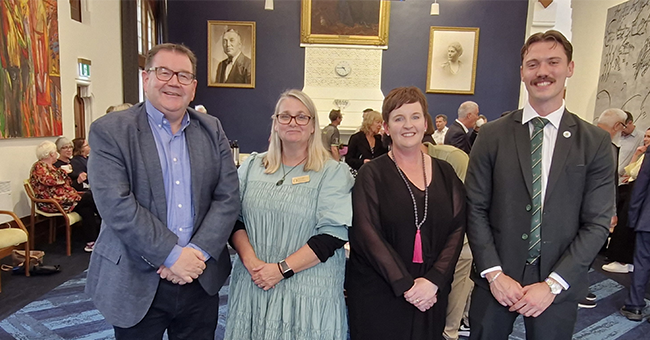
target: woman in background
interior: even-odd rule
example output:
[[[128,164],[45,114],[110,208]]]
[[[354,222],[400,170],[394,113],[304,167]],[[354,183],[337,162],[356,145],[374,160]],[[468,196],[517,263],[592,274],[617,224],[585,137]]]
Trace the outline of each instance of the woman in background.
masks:
[[[73,145],[67,137],[59,137],[55,142],[59,156],[55,163],[53,165],[57,168],[62,168],[71,180],[72,187],[79,191],[83,191],[83,182],[88,180],[86,170],[81,171],[78,167],[77,169],[72,162],[73,154]]]
[[[386,153],[388,150],[382,143],[380,133],[383,121],[380,113],[376,111],[369,111],[364,115],[360,131],[351,136],[348,143],[348,151],[345,157],[346,162],[353,170],[359,170],[361,166],[373,159]]]
[[[71,181],[65,170],[61,168],[56,168],[54,164],[59,156],[56,145],[50,141],[45,141],[37,146],[36,153],[38,160],[32,167],[30,174],[30,184],[34,191],[35,197],[39,199],[52,199],[56,200],[66,213],[73,212],[77,212],[82,217],[82,221],[84,236],[86,243],[85,252],[92,252],[94,244],[99,232],[99,224],[95,215],[99,216],[98,212],[91,194],[89,191],[81,195],[70,185]],[[52,203],[37,203],[39,209],[46,212],[55,213],[59,212]]]
[[[315,106],[306,94],[298,90],[290,90],[281,95],[272,118],[272,128],[268,153],[253,154],[239,167],[240,189],[242,205],[241,217],[231,237],[231,244],[238,254],[232,272],[225,339],[239,340],[312,339],[346,339],[348,326],[343,288],[345,265],[345,256],[343,246],[347,240],[347,230],[352,218],[351,201],[352,176],[346,164],[334,161],[323,146]]]
[[[447,300],[456,263],[462,246],[466,221],[465,212],[465,189],[448,162],[432,158],[421,151],[421,141],[427,126],[426,120],[427,102],[421,91],[415,87],[403,87],[392,90],[385,98],[382,111],[385,129],[392,140],[391,151],[362,167],[357,176],[353,193],[354,226],[350,230],[350,245],[351,251],[346,282],[348,297],[350,332],[352,339],[442,339],[446,315]]]

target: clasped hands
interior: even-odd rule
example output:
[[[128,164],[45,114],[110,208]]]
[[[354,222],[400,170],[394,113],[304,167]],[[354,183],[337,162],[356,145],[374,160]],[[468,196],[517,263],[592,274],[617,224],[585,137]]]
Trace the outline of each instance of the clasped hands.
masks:
[[[161,278],[169,281],[175,284],[183,285],[192,282],[200,276],[206,268],[205,257],[201,251],[190,247],[184,247],[182,250],[180,255],[176,262],[169,268],[163,265],[161,265],[157,271]]]
[[[424,278],[420,277],[415,279],[413,286],[409,290],[404,293],[404,297],[406,301],[412,304],[422,312],[424,312],[431,308],[437,301],[437,296],[438,286],[428,280]]]
[[[556,295],[552,294],[550,288],[546,282],[539,282],[522,287],[518,282],[503,273],[500,274],[490,285],[491,293],[498,302],[505,307],[510,307],[509,312],[516,312],[527,317],[536,317],[546,310],[554,300]],[[499,271],[487,273],[486,278],[490,282]]]
[[[267,263],[255,257],[247,260],[243,262],[249,273],[254,284],[260,288],[266,291],[272,288],[284,278],[277,263]]]

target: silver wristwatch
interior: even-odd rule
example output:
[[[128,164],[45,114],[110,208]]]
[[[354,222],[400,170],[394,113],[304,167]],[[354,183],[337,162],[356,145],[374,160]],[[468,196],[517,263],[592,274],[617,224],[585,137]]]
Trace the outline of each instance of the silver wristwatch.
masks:
[[[552,294],[556,295],[560,294],[563,290],[563,287],[556,281],[549,278],[546,278],[545,281],[548,285],[550,289]]]

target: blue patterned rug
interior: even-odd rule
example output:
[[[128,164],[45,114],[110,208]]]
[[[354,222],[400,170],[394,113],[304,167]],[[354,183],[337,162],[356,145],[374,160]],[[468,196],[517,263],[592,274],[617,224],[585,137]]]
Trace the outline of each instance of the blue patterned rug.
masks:
[[[83,292],[86,278],[86,272],[63,284],[0,322],[0,339],[58,339],[114,339],[112,328],[95,308],[89,297]],[[590,275],[592,293],[596,294],[598,306],[593,309],[579,309],[576,330],[573,338],[583,340],[648,339],[650,332],[650,322],[631,322],[617,312],[626,297],[626,291],[622,285],[598,272],[591,270]],[[219,318],[215,339],[219,340],[223,339],[229,289],[227,282],[220,292]],[[510,339],[515,340],[524,340],[525,336],[522,319],[518,319]]]

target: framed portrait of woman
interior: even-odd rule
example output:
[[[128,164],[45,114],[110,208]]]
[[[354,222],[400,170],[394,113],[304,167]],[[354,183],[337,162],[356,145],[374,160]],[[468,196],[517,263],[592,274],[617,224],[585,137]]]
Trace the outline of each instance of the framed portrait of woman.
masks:
[[[474,94],[478,49],[479,28],[443,27],[438,27],[432,26],[430,30],[429,52],[427,78],[427,93],[473,94]]]
[[[352,1],[346,0],[302,0],[301,19],[301,43],[314,44],[342,44],[388,46],[389,19],[390,2],[379,0]]]

